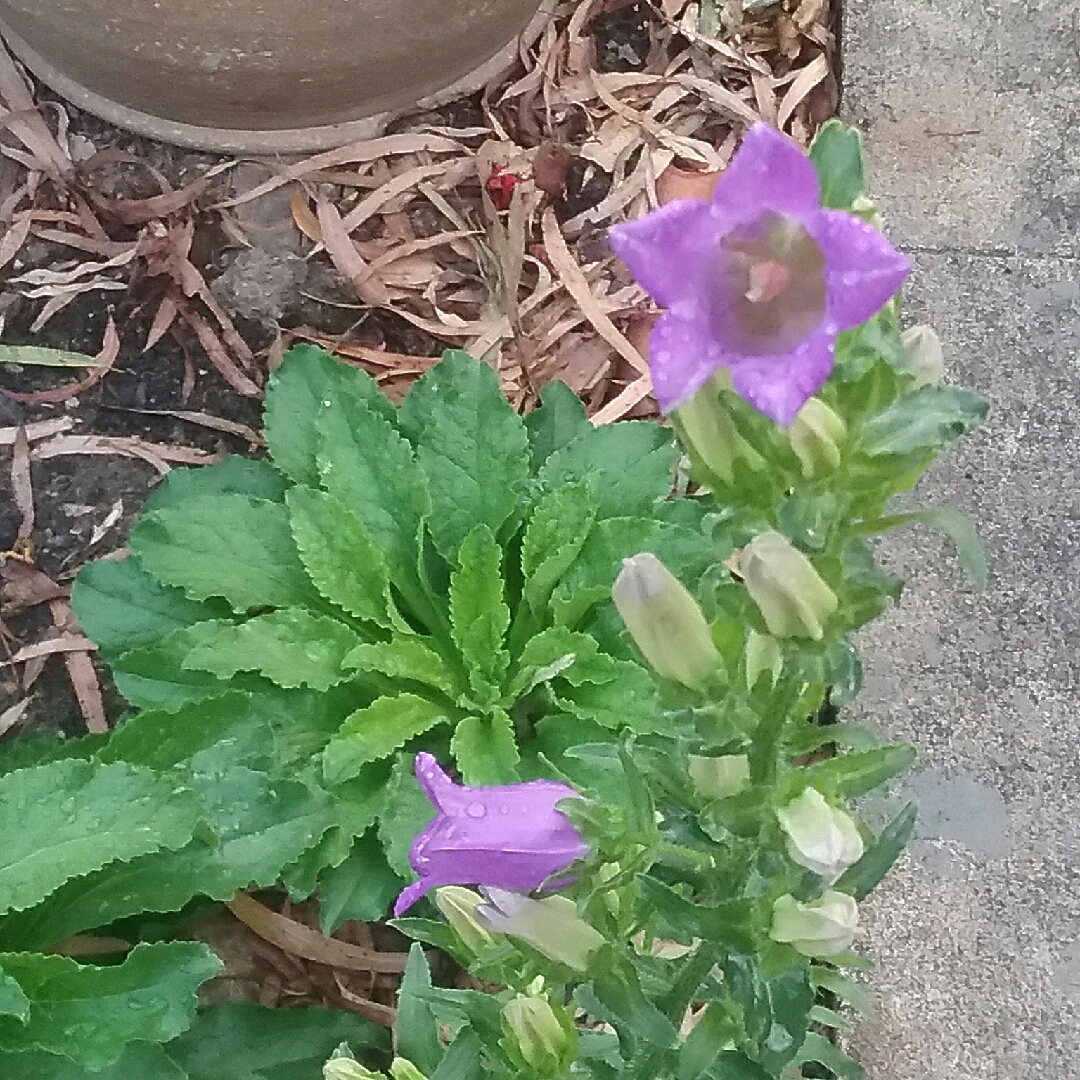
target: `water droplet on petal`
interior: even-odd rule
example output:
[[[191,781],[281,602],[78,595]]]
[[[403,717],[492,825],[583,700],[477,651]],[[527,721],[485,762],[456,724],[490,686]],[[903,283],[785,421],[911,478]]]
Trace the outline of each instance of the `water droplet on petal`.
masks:
[[[466,814],[470,817],[476,819],[480,819],[486,816],[487,809],[483,802],[476,801],[469,804],[466,808]]]

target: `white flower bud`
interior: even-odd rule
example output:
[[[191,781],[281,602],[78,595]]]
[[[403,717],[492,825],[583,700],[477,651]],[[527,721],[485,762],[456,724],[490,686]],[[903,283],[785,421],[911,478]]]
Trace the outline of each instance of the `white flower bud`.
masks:
[[[915,376],[916,386],[939,382],[944,375],[945,370],[943,349],[939,337],[933,328],[923,323],[909,328],[900,335],[908,358],[908,370]]]
[[[571,1025],[561,1023],[550,1003],[543,997],[519,995],[505,1005],[502,1011],[504,1029],[513,1041],[516,1050],[533,1075],[549,1077],[560,1075],[576,1056],[576,1038]]]
[[[577,914],[576,904],[568,898],[556,895],[538,900],[500,888],[488,887],[483,890],[487,901],[474,910],[475,919],[487,930],[518,938],[548,958],[580,972],[586,971],[590,955],[605,941],[602,934]]]
[[[855,899],[849,895],[829,890],[816,900],[804,903],[796,900],[788,894],[775,901],[770,936],[776,941],[789,944],[803,955],[810,957],[831,957],[846,952],[851,946],[856,935],[858,922],[858,909]]]
[[[696,690],[702,690],[719,665],[721,659],[714,645],[709,627],[695,599],[655,555],[645,552],[626,559],[612,590],[614,602],[633,640],[643,656],[657,674]]]
[[[350,1057],[333,1057],[323,1065],[323,1080],[386,1080],[385,1075],[371,1071]]]
[[[770,636],[750,629],[747,636],[745,651],[746,661],[746,677],[747,689],[752,691],[762,673],[769,672],[773,685],[779,678],[783,668],[783,655],[778,642]]]
[[[750,782],[749,758],[744,754],[713,757],[690,755],[688,771],[697,791],[708,799],[718,799],[733,796],[746,788]]]
[[[409,1060],[402,1058],[395,1058],[391,1064],[389,1071],[392,1080],[427,1080],[427,1077]]]
[[[677,410],[674,415],[677,429],[692,458],[696,458],[707,470],[724,483],[731,484],[734,479],[734,461],[742,458],[750,468],[758,469],[764,465],[763,459],[738,432],[733,420],[720,399],[721,380],[715,376],[699,390],[691,400]]]
[[[739,558],[739,568],[747,588],[762,614],[770,633],[777,637],[802,637],[821,640],[824,635],[824,624],[838,607],[837,597],[819,575],[808,558],[778,532],[767,532],[757,535],[742,551]]]
[[[810,398],[798,413],[788,433],[791,446],[801,463],[804,476],[811,479],[829,475],[838,469],[841,461],[841,448],[846,439],[847,431],[844,421],[826,404],[818,398]]]
[[[860,859],[864,851],[863,841],[854,821],[847,813],[830,805],[815,788],[809,787],[796,799],[777,811],[777,816],[786,835],[788,854],[793,861],[823,878],[830,886],[852,865]]]

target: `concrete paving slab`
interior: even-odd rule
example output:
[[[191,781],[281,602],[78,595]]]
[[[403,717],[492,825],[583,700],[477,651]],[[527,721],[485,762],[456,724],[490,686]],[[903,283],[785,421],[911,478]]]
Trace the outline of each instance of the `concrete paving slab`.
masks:
[[[920,749],[920,763],[890,801],[916,797],[923,810],[911,851],[866,908],[867,950],[880,965],[870,982],[878,1013],[855,1037],[869,1080],[1078,1080],[1080,1076],[1080,6],[1073,0],[963,0],[948,6],[925,0],[854,0],[845,7],[845,114],[864,128],[872,183],[894,241],[911,254],[915,270],[906,297],[906,322],[929,321],[941,332],[950,378],[977,389],[993,403],[990,423],[926,477],[911,501],[960,508],[975,520],[994,560],[994,577],[985,595],[970,592],[944,542],[922,529],[889,539],[882,554],[910,583],[901,606],[863,635],[867,682],[857,709],[893,737],[909,739]]]

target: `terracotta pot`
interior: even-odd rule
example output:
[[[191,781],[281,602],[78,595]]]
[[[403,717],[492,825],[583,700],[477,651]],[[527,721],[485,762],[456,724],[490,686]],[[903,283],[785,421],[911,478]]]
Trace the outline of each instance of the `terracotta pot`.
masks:
[[[220,151],[263,153],[319,149],[372,134],[388,112],[433,103],[480,87],[512,54],[516,36],[531,24],[539,27],[538,0],[0,0],[0,30],[12,51],[43,81],[79,106],[111,122],[165,141]]]

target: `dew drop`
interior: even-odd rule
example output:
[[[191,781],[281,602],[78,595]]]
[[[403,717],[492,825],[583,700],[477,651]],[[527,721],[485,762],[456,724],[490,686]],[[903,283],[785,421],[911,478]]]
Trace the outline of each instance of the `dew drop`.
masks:
[[[470,817],[476,819],[480,819],[486,816],[487,810],[485,805],[480,800],[469,804],[466,808],[466,814]]]

